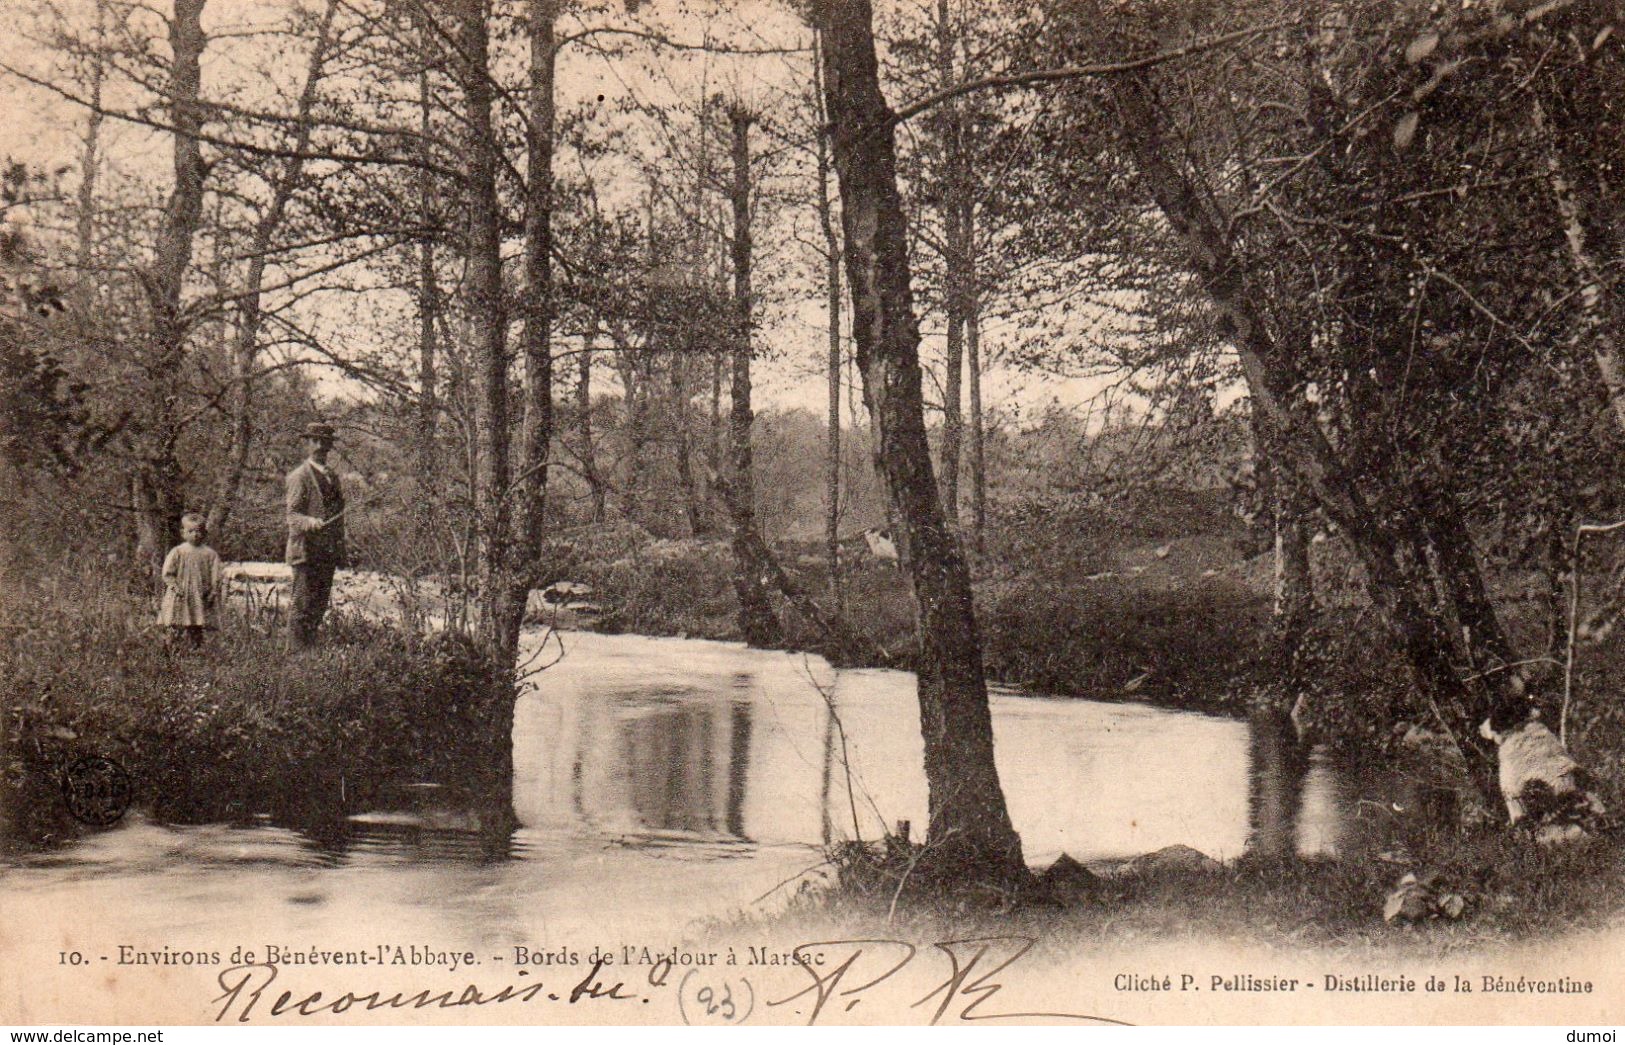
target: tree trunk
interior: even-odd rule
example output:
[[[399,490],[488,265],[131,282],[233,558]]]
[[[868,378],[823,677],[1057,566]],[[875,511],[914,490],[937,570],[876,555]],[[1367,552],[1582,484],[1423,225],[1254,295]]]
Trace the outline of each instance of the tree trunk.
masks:
[[[169,39],[172,56],[169,113],[172,126],[174,184],[159,232],[151,292],[161,360],[174,364],[185,348],[180,303],[186,275],[192,259],[195,233],[201,222],[205,169],[199,142],[203,119],[201,100],[201,56],[207,42],[200,22],[206,0],[174,0],[174,12],[169,24]]]
[[[965,318],[958,305],[950,305],[948,310],[944,365],[943,398],[943,427],[939,454],[941,466],[940,488],[945,514],[951,526],[958,524],[960,458],[964,440],[963,391]],[[957,297],[957,293],[951,290],[950,294]]]
[[[720,475],[722,471],[723,443],[725,438],[721,405],[724,363],[724,353],[720,351],[712,353],[709,401],[709,436],[706,447],[708,474]]]
[[[752,316],[749,139],[750,114],[738,106],[731,109],[733,174],[731,192],[733,219],[734,328],[731,375],[731,400],[728,426],[731,475],[726,490],[731,521],[740,632],[749,646],[766,647],[778,644],[781,631],[765,586],[765,568],[748,536],[756,530],[752,437]]]
[[[697,413],[694,406],[694,385],[704,379],[706,366],[710,362],[714,394],[720,397],[720,372],[714,367],[718,357],[712,352],[686,350],[675,361],[673,392],[677,395],[678,447],[677,463],[690,532],[696,536],[712,533],[716,529],[711,478],[720,474],[712,457],[715,426],[697,433],[696,428],[716,419]],[[707,225],[707,204],[714,177],[711,144],[712,105],[700,105],[690,213],[684,217],[690,227],[686,245],[690,270],[688,278],[694,288],[703,289],[708,281],[707,268],[715,241],[715,231]],[[693,463],[697,450],[711,467],[696,470]],[[707,340],[707,348],[727,343]],[[716,398],[712,407],[720,408]]]
[[[1537,99],[1532,105],[1532,123],[1541,139],[1545,150],[1549,184],[1562,224],[1571,264],[1580,286],[1579,302],[1582,328],[1591,343],[1593,358],[1617,425],[1625,430],[1625,370],[1620,361],[1605,300],[1603,267],[1588,245],[1581,204],[1564,169],[1562,157],[1540,103]]]
[[[943,426],[940,449],[940,475],[941,495],[949,524],[957,529],[958,519],[960,458],[964,439],[963,395],[966,271],[969,249],[966,236],[966,219],[970,204],[966,174],[961,109],[957,99],[945,103],[945,169],[943,174],[940,206],[944,228],[944,308],[946,325],[943,388]],[[948,0],[937,0],[938,69],[941,88],[947,89],[957,81],[953,63],[954,47]]]
[[[418,349],[418,395],[416,404],[415,431],[417,472],[420,484],[426,488],[437,479],[438,472],[437,432],[438,428],[438,378],[436,325],[440,309],[439,287],[434,268],[434,246],[426,237],[419,243],[418,300],[419,326]]]
[[[169,548],[176,543],[175,527],[182,508],[173,498],[173,491],[180,486],[176,477],[158,472],[161,463],[144,462],[135,471],[130,480],[131,499],[136,529],[138,575],[146,582],[154,585],[156,594],[162,562]]]
[[[526,296],[526,314],[522,347],[525,370],[525,413],[522,427],[524,484],[521,490],[523,548],[528,555],[539,554],[545,534],[546,503],[553,420],[551,333],[554,309],[551,263],[553,246],[552,225],[554,168],[556,51],[554,37],[559,0],[527,0],[531,53],[524,261]]]
[[[589,333],[585,337],[580,353],[576,399],[580,459],[585,480],[589,488],[591,520],[594,524],[604,522],[607,516],[604,481],[598,470],[592,415],[592,370],[596,333]]]
[[[1313,618],[1314,606],[1308,519],[1309,507],[1292,482],[1279,487],[1273,511],[1274,539],[1276,559],[1276,578],[1273,611],[1274,629],[1282,650],[1289,655],[1295,654]]]
[[[482,330],[475,340],[483,380],[481,402],[490,423],[479,424],[483,444],[501,448],[500,462],[484,464],[487,522],[484,625],[486,646],[502,665],[517,663],[519,637],[531,589],[540,571],[546,531],[547,480],[553,424],[551,334],[553,304],[551,279],[555,48],[556,0],[528,0],[526,9],[530,48],[529,110],[526,129],[528,167],[525,187],[523,268],[525,284],[520,352],[524,365],[524,409],[520,424],[520,455],[517,471],[512,470],[508,450],[506,319],[499,315],[495,328]],[[493,187],[499,144],[490,121],[492,96],[484,9],[478,19],[466,19],[465,28],[478,24],[478,40],[471,32],[462,44],[463,57],[469,62],[471,85],[479,80],[480,96],[469,95],[469,128],[486,143],[478,175],[470,174],[472,243],[480,248],[479,292],[470,294],[476,310],[489,298],[501,309],[500,215]],[[471,257],[469,283],[472,292],[474,262]]]
[[[701,536],[709,530],[704,494],[700,491],[692,460],[693,451],[692,414],[690,399],[688,358],[682,354],[672,359],[670,386],[676,429],[674,461],[684,500],[685,514],[691,536]]]
[[[841,447],[840,417],[842,350],[841,344],[840,251],[829,190],[830,168],[827,137],[820,132],[816,137],[818,192],[817,210],[825,245],[828,336],[827,374],[827,443],[826,447],[825,536],[829,595],[839,614],[843,605],[839,550]],[[828,124],[828,117],[823,101],[821,35],[814,33],[814,71],[815,109],[820,128]]]
[[[99,275],[93,272],[98,219],[96,194],[100,167],[100,135],[102,120],[102,99],[105,76],[106,57],[104,53],[107,9],[105,0],[96,0],[96,41],[90,73],[89,102],[81,160],[81,178],[77,194],[76,237],[76,288],[80,306],[87,309],[91,308],[99,283]]]
[[[513,612],[507,565],[512,551],[509,524],[510,450],[508,363],[501,255],[501,215],[496,194],[497,146],[493,124],[493,89],[489,74],[488,8],[485,0],[456,0],[456,64],[464,106],[463,176],[467,215],[465,292],[468,304],[469,344],[475,375],[475,411],[476,479],[472,503],[479,530],[478,580],[480,641],[499,663],[514,664],[517,638],[508,625]]]
[[[1309,556],[1307,513],[1309,509],[1290,473],[1279,464],[1285,452],[1280,439],[1261,410],[1254,410],[1252,417],[1255,476],[1271,529],[1274,559],[1274,594],[1272,612],[1273,639],[1284,663],[1291,662],[1312,619],[1313,595]]]
[[[431,127],[430,89],[427,52],[419,75],[419,128],[422,139],[419,158],[426,162],[417,175],[419,217],[424,227],[418,243],[418,370],[419,384],[416,420],[417,469],[420,488],[429,489],[436,479],[438,470],[437,433],[438,422],[436,325],[440,315],[440,293],[435,268],[434,234],[429,229],[433,216],[433,177],[427,168]],[[420,35],[420,47],[427,47],[426,32]]]
[[[325,7],[307,67],[305,80],[297,103],[294,132],[288,147],[291,155],[283,162],[270,182],[271,198],[255,225],[249,245],[247,273],[238,306],[238,319],[232,351],[231,431],[226,468],[221,472],[207,519],[209,533],[219,535],[236,504],[252,447],[254,434],[255,372],[258,365],[258,338],[262,323],[261,297],[267,261],[299,181],[312,132],[311,113],[329,54],[331,32],[338,0],[329,0]]]
[[[615,365],[623,388],[623,406],[621,434],[625,449],[621,472],[621,513],[627,522],[638,523],[641,512],[648,437],[647,408],[647,387],[652,380],[648,365],[648,353],[634,350],[625,337],[616,337]]]
[[[175,449],[181,433],[176,408],[188,329],[180,304],[193,253],[194,239],[201,220],[206,170],[198,143],[204,117],[201,102],[201,57],[207,41],[201,23],[205,0],[175,0],[169,27],[171,55],[169,116],[172,127],[174,184],[157,238],[155,261],[147,291],[152,320],[151,385],[145,389],[148,416],[136,481],[145,495],[136,502],[139,548],[149,559],[152,575],[156,578],[163,554],[179,539],[179,522],[184,503],[181,470]]]
[[[944,879],[999,887],[1028,881],[1019,838],[1012,827],[994,759],[993,735],[969,575],[957,542],[947,523],[932,471],[923,413],[918,330],[911,291],[906,224],[898,191],[892,115],[880,90],[869,0],[820,0],[813,8],[824,37],[825,97],[834,136],[833,155],[841,191],[844,244],[858,362],[877,435],[876,459],[901,524],[917,609],[918,688],[929,811],[926,847],[916,871],[939,872]]]
[[[489,487],[490,496],[506,501],[511,492],[517,503],[512,533],[507,532],[508,510],[505,503],[496,504],[490,513],[499,543],[492,546],[495,590],[488,639],[501,664],[516,664],[520,632],[530,592],[540,572],[546,532],[547,491],[553,423],[551,333],[553,307],[551,278],[553,163],[555,124],[554,86],[556,58],[554,39],[557,0],[527,0],[526,10],[530,45],[529,113],[526,130],[528,167],[525,187],[523,264],[525,293],[520,351],[524,366],[524,410],[520,425],[520,456],[517,472],[509,479],[504,468],[503,484]],[[503,371],[502,392],[506,396],[506,353],[499,337],[498,345]],[[495,293],[501,295],[500,257],[498,253]],[[491,137],[493,151],[499,147]]]
[[[969,271],[971,290],[967,296],[966,328],[967,371],[969,391],[969,463],[971,479],[973,546],[978,557],[985,555],[986,506],[985,444],[985,425],[981,378],[983,365],[980,347],[980,292],[976,285],[976,271],[974,261],[974,227],[969,238],[972,245],[972,261]]]

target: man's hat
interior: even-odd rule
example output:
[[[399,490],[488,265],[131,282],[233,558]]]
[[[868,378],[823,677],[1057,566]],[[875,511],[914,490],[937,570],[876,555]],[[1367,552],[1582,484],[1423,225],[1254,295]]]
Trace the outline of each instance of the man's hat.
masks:
[[[304,438],[328,442],[334,442],[336,432],[332,426],[323,422],[314,422],[306,425],[303,432]]]

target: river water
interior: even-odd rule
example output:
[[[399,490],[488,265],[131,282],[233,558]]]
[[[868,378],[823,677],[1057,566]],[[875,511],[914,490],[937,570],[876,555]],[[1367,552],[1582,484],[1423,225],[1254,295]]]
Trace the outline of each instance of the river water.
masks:
[[[625,941],[629,932],[677,934],[696,919],[773,906],[817,869],[826,843],[908,820],[921,835],[927,808],[913,677],[888,670],[833,670],[817,658],[690,640],[563,633],[539,654],[553,663],[515,709],[513,806],[518,828],[493,842],[489,819],[456,803],[454,781],[413,781],[380,807],[356,812],[340,830],[260,818],[238,824],[166,825],[134,810],[115,828],[3,868],[3,913],[20,945],[31,931],[57,935],[72,918],[28,917],[28,910],[96,910],[96,938],[219,946],[220,940],[356,943],[405,941],[501,948],[567,939]],[[1320,752],[1303,751],[1280,723],[1248,722],[1127,704],[995,692],[992,707],[998,761],[1012,816],[1030,862],[1040,867],[1064,852],[1087,863],[1128,857],[1178,843],[1229,861],[1252,847],[1330,858],[1360,845],[1389,844],[1384,830],[1406,799],[1380,778],[1347,773]],[[74,944],[70,934],[31,941],[54,952]]]

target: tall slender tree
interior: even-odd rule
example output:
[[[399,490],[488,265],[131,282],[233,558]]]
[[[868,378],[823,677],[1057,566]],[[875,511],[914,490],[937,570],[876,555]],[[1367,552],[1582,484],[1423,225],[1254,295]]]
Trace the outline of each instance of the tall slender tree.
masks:
[[[957,525],[960,499],[960,460],[964,443],[964,415],[963,396],[967,318],[968,269],[973,251],[969,225],[973,204],[962,102],[957,98],[946,101],[936,113],[942,141],[936,193],[942,225],[943,313],[946,326],[942,389],[943,422],[940,449],[940,482],[945,510],[951,524]],[[938,83],[941,89],[949,89],[960,80],[955,61],[957,42],[949,0],[937,0],[935,34]]]
[[[753,311],[750,146],[749,131],[754,118],[746,107],[737,103],[729,108],[733,173],[730,194],[733,218],[731,246],[734,308],[730,384],[730,410],[728,422],[730,472],[726,490],[735,560],[735,587],[739,605],[739,626],[746,643],[753,646],[773,646],[780,637],[779,624],[767,591],[766,566],[759,553],[752,437],[754,417],[752,401]]]
[[[840,246],[830,189],[831,170],[828,137],[822,129],[829,123],[824,99],[821,34],[814,33],[814,109],[818,125],[815,135],[818,219],[823,240],[827,321],[826,389],[827,403],[825,478],[825,539],[830,598],[839,613],[843,602],[840,562],[841,476],[841,383],[844,359],[841,330]]]
[[[881,92],[869,0],[818,0],[812,12],[824,39],[824,89],[833,137],[833,156],[841,190],[844,248],[858,363],[876,432],[876,458],[902,528],[917,611],[918,688],[929,810],[924,866],[967,882],[1007,885],[1027,879],[1020,841],[1011,823],[997,769],[980,643],[968,571],[938,494],[925,432],[919,358],[919,334],[913,303],[906,223],[897,184],[893,115]]]
[[[201,60],[208,41],[201,21],[206,0],[175,0],[168,26],[171,57],[167,88],[174,182],[162,219],[151,270],[144,281],[150,316],[150,348],[143,366],[147,389],[142,446],[130,480],[140,556],[154,575],[167,548],[178,541],[180,517],[185,507],[183,476],[177,450],[182,431],[179,397],[179,376],[186,353],[189,323],[181,301],[202,216],[206,168],[199,143],[204,121]]]
[[[416,208],[422,228],[417,241],[418,395],[416,415],[417,468],[419,483],[427,489],[437,476],[439,453],[436,445],[439,415],[437,330],[441,317],[441,294],[436,269],[435,235],[433,231],[437,179],[430,169],[434,112],[431,103],[431,74],[439,49],[426,23],[427,13],[417,13],[418,78],[419,154],[422,162],[415,174]]]
[[[461,93],[464,135],[462,179],[466,211],[465,253],[468,342],[473,361],[475,392],[475,487],[472,502],[479,538],[478,575],[481,637],[486,647],[512,664],[518,636],[507,632],[511,502],[508,495],[511,476],[509,361],[501,250],[501,218],[496,185],[499,158],[493,118],[494,93],[490,62],[489,9],[487,0],[457,0],[454,6],[455,74]]]
[[[107,58],[105,50],[108,16],[107,0],[95,0],[95,27],[90,56],[88,101],[80,167],[80,181],[77,194],[76,243],[77,285],[81,306],[88,306],[92,292],[98,281],[93,271],[97,229],[97,189],[101,163],[101,144],[103,91],[107,75]]]

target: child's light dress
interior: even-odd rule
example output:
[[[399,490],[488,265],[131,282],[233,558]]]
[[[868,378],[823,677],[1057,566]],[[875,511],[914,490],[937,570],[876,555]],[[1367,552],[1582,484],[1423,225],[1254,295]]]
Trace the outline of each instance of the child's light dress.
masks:
[[[183,542],[168,553],[162,571],[165,587],[158,623],[170,627],[211,627],[214,623],[214,614],[222,579],[221,563],[218,554],[206,545],[195,546]]]

